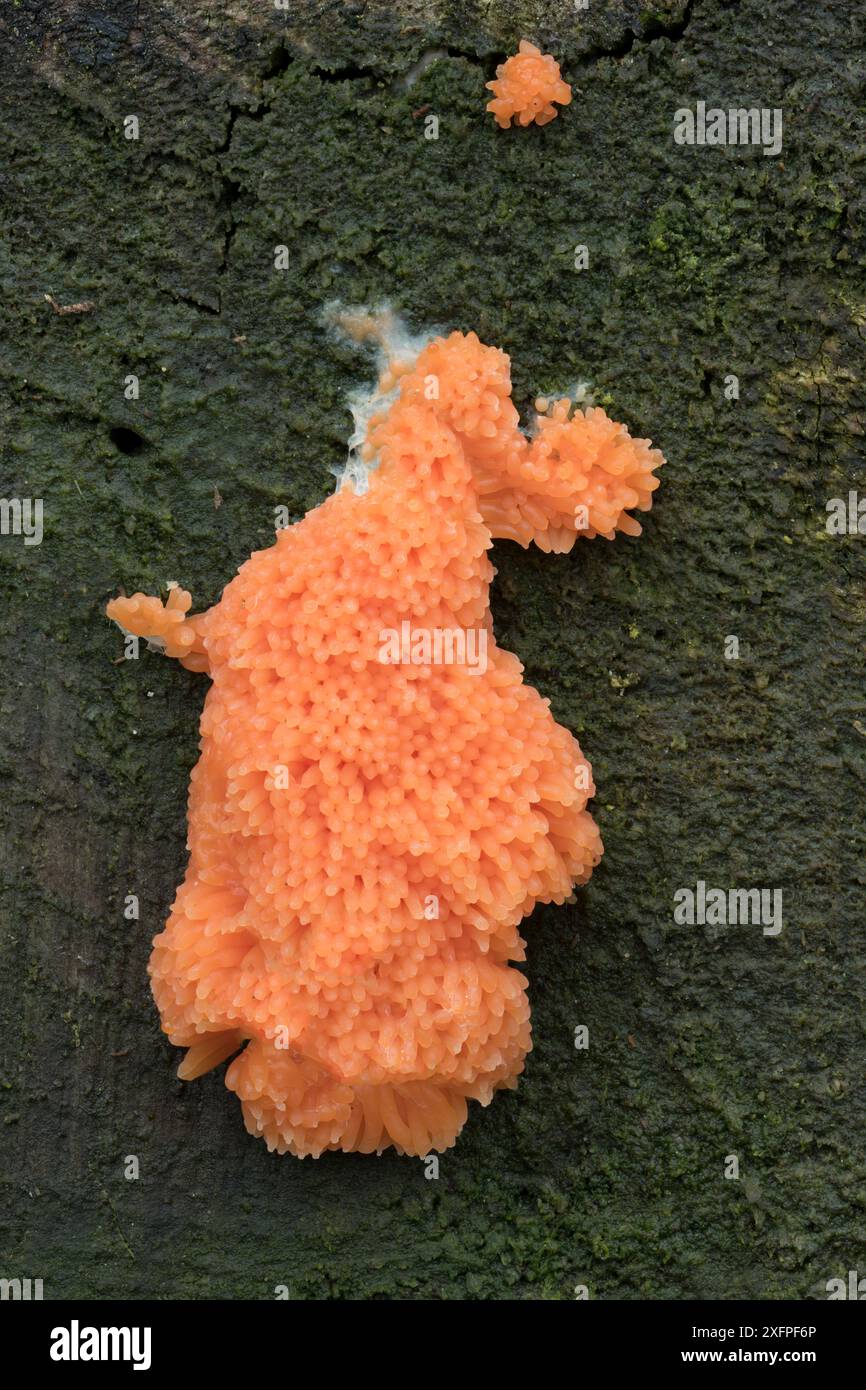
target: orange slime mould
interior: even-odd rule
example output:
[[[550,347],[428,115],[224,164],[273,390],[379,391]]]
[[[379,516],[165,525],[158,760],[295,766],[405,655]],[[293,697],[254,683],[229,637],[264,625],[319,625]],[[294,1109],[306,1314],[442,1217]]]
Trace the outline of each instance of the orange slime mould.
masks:
[[[189,593],[175,586],[165,602],[140,594],[112,599],[106,613],[127,632],[152,640],[212,681],[201,716],[201,756],[190,777],[187,870],[164,930],[154,941],[149,973],[164,1032],[186,1054],[177,1075],[189,1081],[234,1055],[224,1082],[240,1099],[247,1128],[275,1150],[303,1157],[335,1149],[422,1155],[452,1146],[466,1120],[469,1100],[487,1105],[498,1088],[514,1088],[532,1042],[519,923],[540,902],[564,903],[600,860],[603,845],[586,803],[594,793],[591,769],[573,735],[554,721],[547,701],[523,681],[519,659],[496,645],[489,606],[491,539],[503,537],[558,553],[570,550],[577,538],[641,533],[631,509],[649,509],[662,455],[596,408],[573,411],[567,398],[542,407],[531,439],[519,430],[506,353],[458,332],[431,340],[413,362],[391,360],[359,438],[359,449],[335,493],[244,563],[210,610],[191,616]]]
[[[558,114],[555,104],[566,105],[572,101],[571,87],[561,79],[560,65],[552,55],[544,55],[534,44],[521,39],[518,52],[497,67],[496,79],[485,84],[494,95],[485,108],[493,114],[500,128],[509,128],[513,117],[521,127],[534,122],[543,126],[553,120]]]

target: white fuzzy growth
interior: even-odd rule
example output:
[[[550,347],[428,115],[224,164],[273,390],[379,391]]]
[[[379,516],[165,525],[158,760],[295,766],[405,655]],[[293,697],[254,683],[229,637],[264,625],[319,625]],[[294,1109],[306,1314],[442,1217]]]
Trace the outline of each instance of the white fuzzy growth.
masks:
[[[573,408],[584,411],[594,405],[594,393],[591,384],[587,382],[577,382],[569,387],[549,392],[539,392],[537,398],[545,398],[550,405],[559,400],[566,399],[570,401]],[[529,438],[534,438],[538,432],[538,421],[545,416],[535,412],[532,417],[526,433]]]
[[[583,409],[594,404],[594,395],[592,385],[587,382],[580,382],[574,384],[558,394],[559,398],[566,397],[577,407]]]
[[[369,391],[355,390],[349,395],[347,403],[355,425],[348,441],[348,453],[344,466],[332,470],[337,480],[338,490],[348,484],[357,495],[362,495],[368,490],[369,474],[379,463],[376,457],[366,460],[362,458],[360,451],[367,438],[370,418],[375,412],[389,408],[398,395],[399,386],[386,395],[380,393],[375,385]]]
[[[450,57],[446,49],[441,47],[431,47],[423,52],[417,61],[407,71],[399,82],[403,89],[407,91],[411,89],[423,74],[436,62]]]
[[[377,466],[378,459],[363,460],[360,451],[367,438],[371,416],[375,413],[388,410],[399,394],[399,381],[391,391],[384,393],[379,389],[378,378],[394,363],[413,365],[419,354],[436,333],[433,329],[415,335],[387,303],[374,306],[348,306],[333,302],[325,306],[322,317],[326,325],[344,341],[353,340],[361,344],[374,343],[376,355],[377,379],[368,390],[357,389],[350,393],[347,403],[353,419],[353,429],[348,441],[348,452],[345,464],[332,470],[337,480],[337,489],[350,485],[357,496],[367,492],[370,472]]]

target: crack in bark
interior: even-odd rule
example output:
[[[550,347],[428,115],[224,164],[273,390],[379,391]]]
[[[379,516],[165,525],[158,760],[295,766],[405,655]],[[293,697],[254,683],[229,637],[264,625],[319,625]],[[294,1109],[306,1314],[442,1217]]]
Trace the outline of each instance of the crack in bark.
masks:
[[[157,287],[176,304],[182,304],[213,316],[218,316],[221,312],[221,305],[218,300],[218,308],[210,304],[165,285]]]
[[[680,20],[666,24],[658,20],[649,20],[640,35],[630,27],[626,28],[622,39],[609,47],[596,46],[590,49],[577,60],[579,65],[584,68],[593,66],[605,58],[621,59],[628,55],[638,43],[648,44],[664,37],[674,43],[683,38],[692,20],[697,0],[688,0]]]
[[[238,220],[235,209],[243,189],[242,184],[228,175],[223,166],[223,156],[230,154],[237,120],[241,117],[260,122],[270,111],[272,102],[263,98],[256,106],[245,106],[229,103],[227,110],[227,122],[223,140],[216,152],[218,169],[221,185],[217,208],[223,215],[225,224],[220,262],[216,274],[221,277],[227,273],[231,250],[238,228]],[[274,80],[289,68],[293,60],[287,40],[282,37],[271,50],[267,63],[256,77],[260,85]],[[218,307],[214,309],[205,305],[197,305],[207,312],[219,316],[222,311],[222,291],[218,295]],[[195,301],[183,300],[189,304]]]
[[[221,190],[217,208],[223,213],[225,221],[221,259],[217,271],[217,276],[223,276],[226,272],[232,245],[237,231],[238,226],[235,208],[243,186],[227,174],[223,168],[222,156],[230,152],[236,121],[241,114],[245,114],[245,109],[231,104],[228,109],[228,117],[225,136],[223,142],[217,151],[217,162],[221,179]],[[265,115],[265,109],[261,107],[257,109],[257,116],[260,120]],[[218,296],[218,306],[217,313],[221,313],[222,305],[221,292]]]

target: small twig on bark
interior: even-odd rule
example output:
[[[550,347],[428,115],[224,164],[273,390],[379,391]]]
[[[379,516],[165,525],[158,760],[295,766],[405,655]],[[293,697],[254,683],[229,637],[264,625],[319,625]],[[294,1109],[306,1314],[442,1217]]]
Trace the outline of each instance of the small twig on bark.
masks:
[[[84,301],[67,305],[61,305],[52,294],[46,293],[44,297],[58,315],[89,313],[96,307],[93,301]]]

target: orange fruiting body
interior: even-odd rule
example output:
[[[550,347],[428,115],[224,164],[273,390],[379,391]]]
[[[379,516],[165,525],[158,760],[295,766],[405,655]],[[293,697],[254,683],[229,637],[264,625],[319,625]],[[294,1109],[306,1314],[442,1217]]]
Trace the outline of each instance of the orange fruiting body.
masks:
[[[554,103],[567,106],[572,100],[571,88],[561,77],[560,67],[554,56],[542,54],[536,46],[525,40],[521,40],[518,52],[497,68],[496,79],[485,85],[494,95],[485,108],[493,114],[500,128],[508,128],[515,117],[519,126],[526,126],[533,122],[544,126],[559,114]]]
[[[148,967],[164,1031],[187,1052],[179,1074],[189,1080],[236,1053],[225,1082],[240,1098],[247,1128],[279,1152],[316,1156],[328,1149],[425,1153],[450,1147],[464,1124],[470,1099],[487,1105],[498,1088],[515,1086],[531,1041],[519,922],[540,902],[562,902],[589,877],[603,850],[587,801],[595,793],[590,768],[573,735],[553,721],[548,702],[523,682],[521,662],[495,644],[489,607],[492,536],[566,552],[578,537],[640,531],[627,509],[650,506],[661,455],[596,409],[570,414],[568,400],[553,403],[530,440],[518,429],[507,356],[469,333],[430,341],[370,421],[363,453],[371,464],[364,492],[349,483],[244,563],[213,609],[190,618],[187,592],[173,589],[166,607],[142,595],[112,600],[107,613],[126,630],[151,639],[212,680],[201,719],[201,758],[191,774],[187,871]],[[452,635],[450,647],[417,639],[439,632]]]

